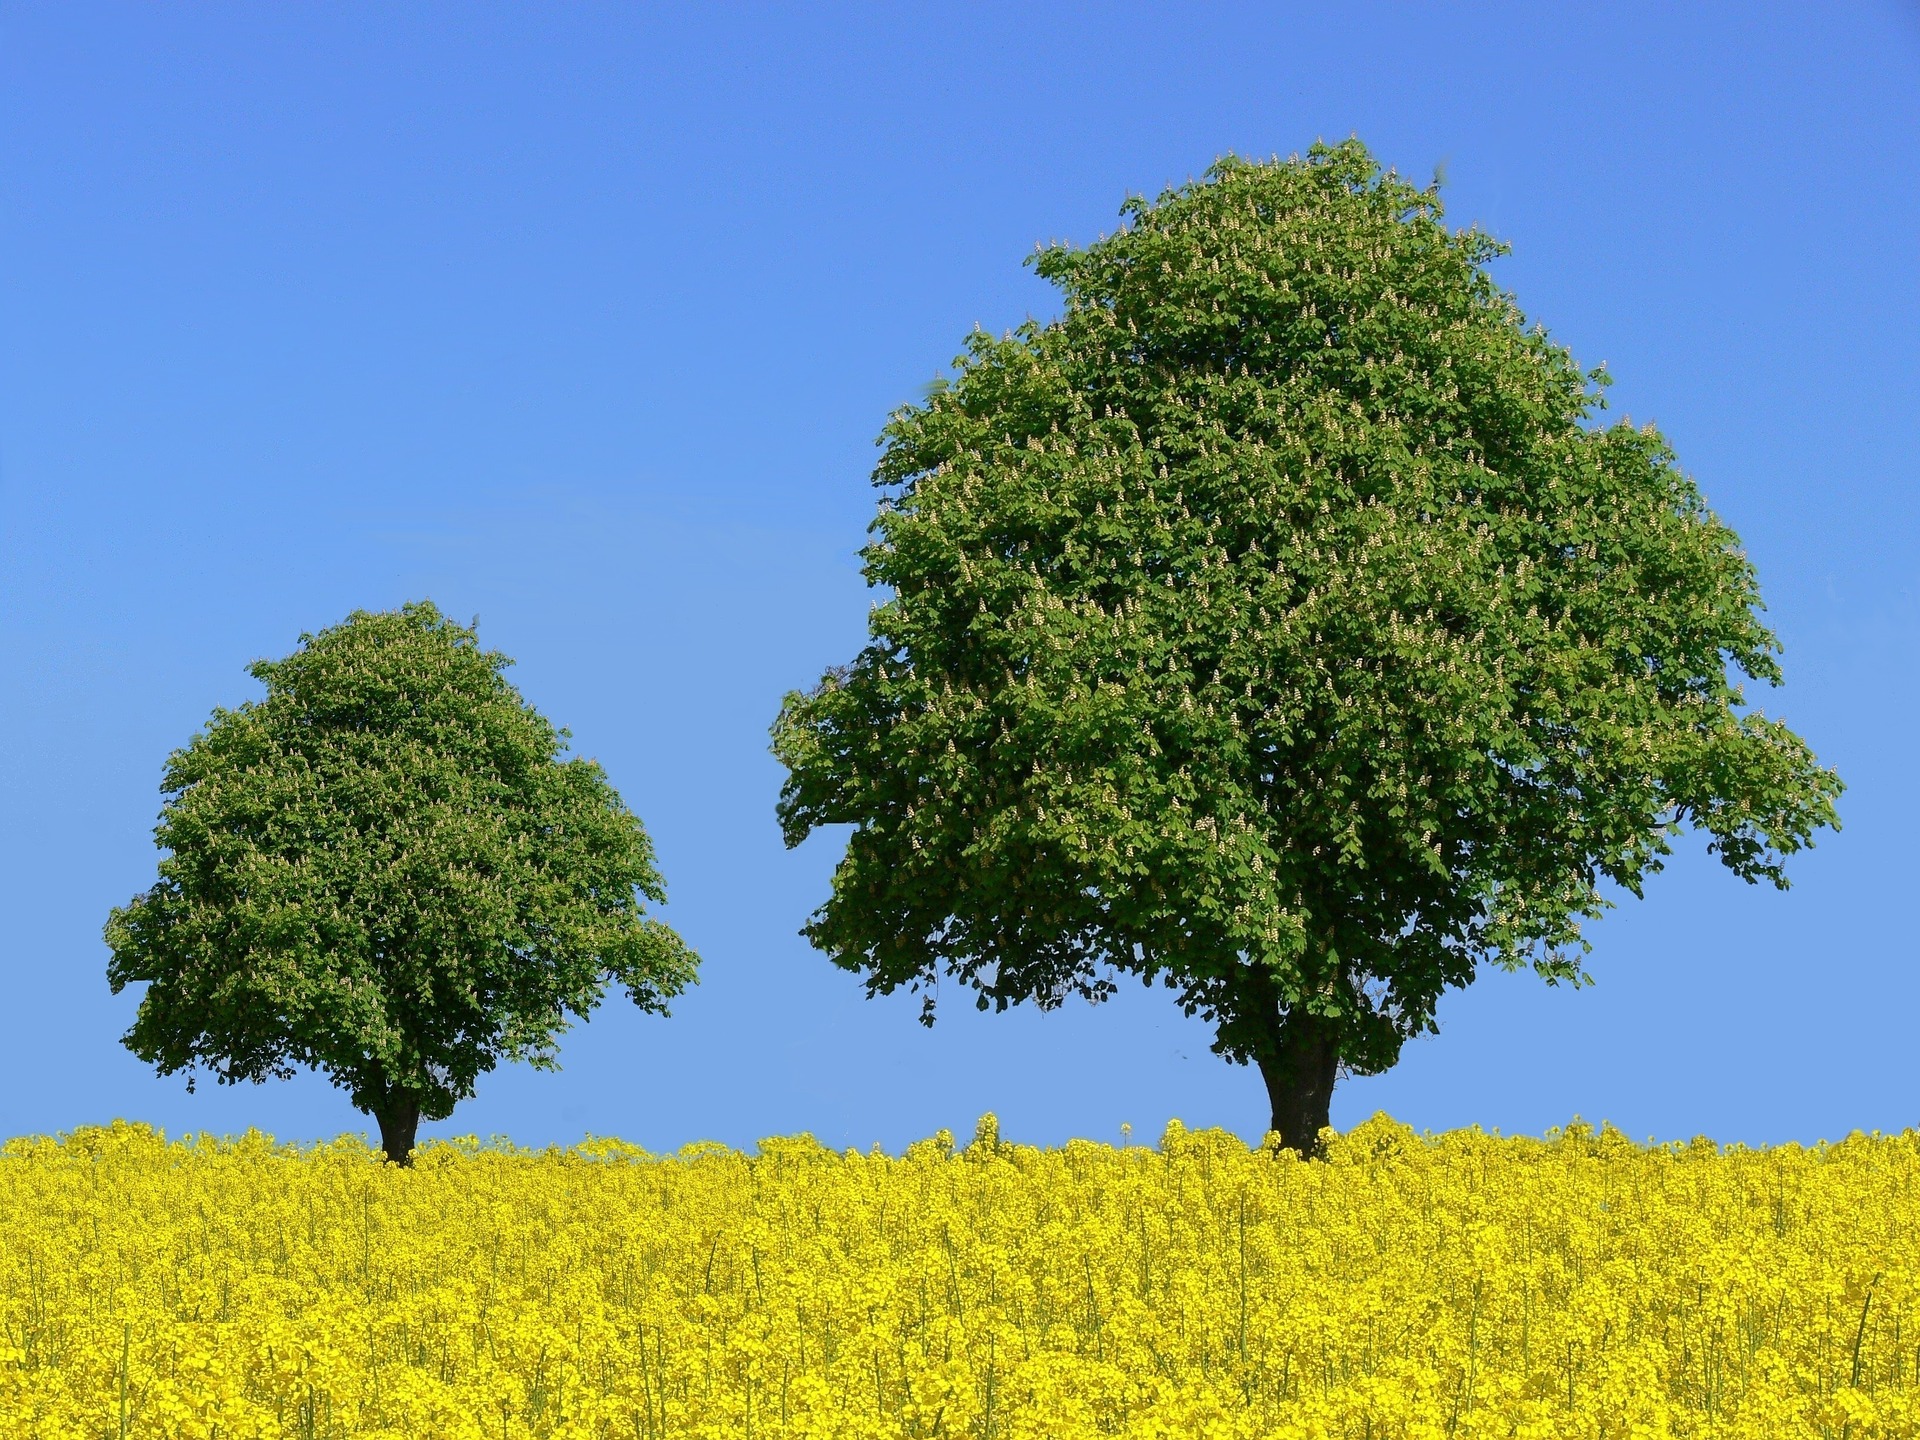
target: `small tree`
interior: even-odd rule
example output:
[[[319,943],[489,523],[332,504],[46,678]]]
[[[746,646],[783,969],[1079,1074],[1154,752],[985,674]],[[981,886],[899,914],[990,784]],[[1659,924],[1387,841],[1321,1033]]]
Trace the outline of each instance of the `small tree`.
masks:
[[[148,985],[124,1044],[167,1075],[206,1066],[222,1083],[290,1076],[299,1065],[325,1070],[378,1125],[387,1158],[406,1164],[420,1118],[444,1119],[502,1056],[553,1069],[556,1037],[618,981],[642,1010],[658,1012],[695,977],[697,959],[674,932],[646,916],[640,900],[665,901],[648,836],[591,759],[560,759],[566,737],[526,703],[503,676],[508,658],[479,648],[476,636],[423,602],[385,613],[356,612],[340,625],[303,638],[294,655],[250,666],[266,698],[214,713],[207,727],[168,761],[157,841],[166,852],[156,885],[109,918],[111,988]]]
[[[788,774],[778,810],[789,846],[826,824],[854,826],[828,898],[804,933],[877,994],[957,977],[984,1007],[1109,995],[1121,973],[1163,982],[1215,1026],[1219,1054],[1260,1067],[1284,1144],[1315,1149],[1338,1072],[1384,1071],[1483,962],[1583,982],[1581,920],[1601,913],[1604,881],[1637,895],[1682,826],[1697,825],[1736,875],[1786,885],[1780,862],[1835,819],[1839,782],[1782,723],[1746,709],[1730,669],[1773,684],[1780,678],[1751,566],[1652,428],[1592,425],[1603,382],[1524,319],[1484,272],[1500,245],[1444,226],[1437,195],[1394,178],[1352,140],[1281,164],[1221,160],[1202,181],[1125,206],[1126,227],[1089,248],[1044,248],[1033,264],[1064,293],[1059,319],[969,341],[954,380],[892,417],[875,480],[887,491],[863,556],[868,583],[888,591],[857,660],[786,700],[772,735]]]

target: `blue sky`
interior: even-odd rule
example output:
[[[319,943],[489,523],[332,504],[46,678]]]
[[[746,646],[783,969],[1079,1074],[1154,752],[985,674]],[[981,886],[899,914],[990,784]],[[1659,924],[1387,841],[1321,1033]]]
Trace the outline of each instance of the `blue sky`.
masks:
[[[566,1039],[560,1074],[499,1071],[439,1131],[548,1143],[608,1132],[657,1148],[810,1129],[830,1143],[898,1145],[992,1109],[1015,1139],[1155,1135],[1169,1116],[1257,1136],[1266,1121],[1258,1077],[1218,1060],[1162,993],[1128,992],[1106,1007],[982,1017],[953,1005],[927,1033],[908,998],[873,1003],[794,933],[825,891],[835,845],[780,846],[766,730],[782,695],[855,651],[869,604],[854,558],[873,509],[873,440],[890,409],[918,395],[976,323],[999,331],[1053,303],[1021,262],[1037,242],[1109,231],[1122,199],[1197,175],[1219,153],[1283,154],[1352,133],[1420,180],[1444,165],[1449,213],[1512,242],[1495,275],[1584,362],[1609,364],[1614,411],[1656,421],[1757,562],[1789,681],[1768,699],[1848,781],[1843,831],[1800,859],[1787,895],[1747,888],[1687,844],[1665,875],[1595,928],[1590,991],[1495,974],[1453,998],[1392,1074],[1341,1084],[1333,1115],[1536,1133],[1577,1113],[1643,1136],[1805,1141],[1920,1121],[1914,910],[1920,436],[1920,11],[1910,6],[515,6],[13,5],[0,10],[0,988],[0,1135],[131,1117],[181,1129],[324,1136],[365,1125],[322,1079],[230,1090],[157,1079],[117,1045],[135,1002],[107,993],[100,928],[108,909],[151,882],[161,764],[220,705],[256,694],[242,667],[349,612],[428,596],[514,657],[523,692],[601,761],[656,838],[676,926],[704,956],[703,983],[664,1021],[608,1007]]]

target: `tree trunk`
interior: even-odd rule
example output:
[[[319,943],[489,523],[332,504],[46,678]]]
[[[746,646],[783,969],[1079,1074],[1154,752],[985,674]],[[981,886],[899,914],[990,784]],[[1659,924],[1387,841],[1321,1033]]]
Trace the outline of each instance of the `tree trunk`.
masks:
[[[1330,1124],[1330,1104],[1340,1056],[1333,1022],[1297,1009],[1279,1022],[1273,1045],[1257,1060],[1271,1100],[1271,1129],[1279,1134],[1281,1145],[1307,1158],[1321,1154],[1320,1131]]]
[[[420,1098],[416,1093],[396,1087],[390,1090],[375,1114],[380,1129],[382,1147],[388,1161],[403,1166],[410,1166],[421,1112]]]

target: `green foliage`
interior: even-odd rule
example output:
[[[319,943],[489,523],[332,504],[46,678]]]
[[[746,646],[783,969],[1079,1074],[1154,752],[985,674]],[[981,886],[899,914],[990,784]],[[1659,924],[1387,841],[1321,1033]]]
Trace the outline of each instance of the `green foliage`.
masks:
[[[303,641],[294,655],[250,666],[266,698],[214,713],[207,727],[168,761],[157,841],[164,851],[157,884],[108,920],[111,986],[148,985],[125,1044],[165,1074],[204,1066],[227,1084],[322,1068],[370,1114],[415,1104],[427,1118],[444,1118],[501,1056],[551,1068],[555,1038],[619,981],[640,1009],[659,1012],[695,975],[697,960],[673,931],[646,916],[640,900],[665,901],[648,836],[593,760],[560,758],[567,737],[527,705],[501,673],[510,662],[426,603],[383,614],[360,613]]]
[[[875,993],[933,989],[943,975],[972,988],[981,1007],[1109,994],[1122,973],[1164,983],[1217,1026],[1217,1050],[1236,1061],[1269,1059],[1291,1018],[1317,1016],[1351,1071],[1383,1070],[1482,962],[1583,981],[1581,921],[1601,912],[1603,881],[1637,894],[1682,827],[1698,827],[1735,874],[1785,887],[1781,861],[1835,821],[1840,782],[1786,726],[1747,708],[1732,671],[1775,684],[1780,676],[1751,566],[1653,429],[1594,424],[1604,382],[1533,327],[1484,271],[1502,246],[1444,225],[1438,196],[1385,173],[1352,140],[1280,164],[1224,159],[1200,182],[1125,206],[1125,228],[1087,248],[1050,247],[1032,262],[1065,298],[1060,319],[970,340],[952,379],[891,419],[875,479],[885,492],[864,558],[868,582],[886,592],[859,657],[784,703],[772,739],[789,772],[778,810],[790,846],[820,826],[853,826],[831,893],[804,933]]]

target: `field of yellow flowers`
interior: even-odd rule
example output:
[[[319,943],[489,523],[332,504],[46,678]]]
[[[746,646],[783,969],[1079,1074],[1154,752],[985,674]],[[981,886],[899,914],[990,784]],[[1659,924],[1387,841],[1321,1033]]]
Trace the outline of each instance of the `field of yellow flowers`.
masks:
[[[385,1166],[357,1140],[297,1149],[261,1137],[177,1142],[124,1123],[0,1148],[0,1436],[204,1440],[295,1437],[1000,1437],[1395,1437],[1910,1436],[1920,1433],[1920,1134],[1761,1150],[1641,1146],[1578,1126],[1541,1142],[1463,1132],[1424,1138],[1381,1117],[1336,1140],[1324,1163],[1256,1150],[1221,1132],[1168,1131],[1158,1148],[1073,1143],[1050,1151],[999,1142],[990,1116],[970,1146],[940,1135],[898,1157],[827,1150],[806,1137],[763,1142],[755,1156],[707,1145],[660,1157],[604,1140],[564,1153],[431,1144],[411,1171]]]

